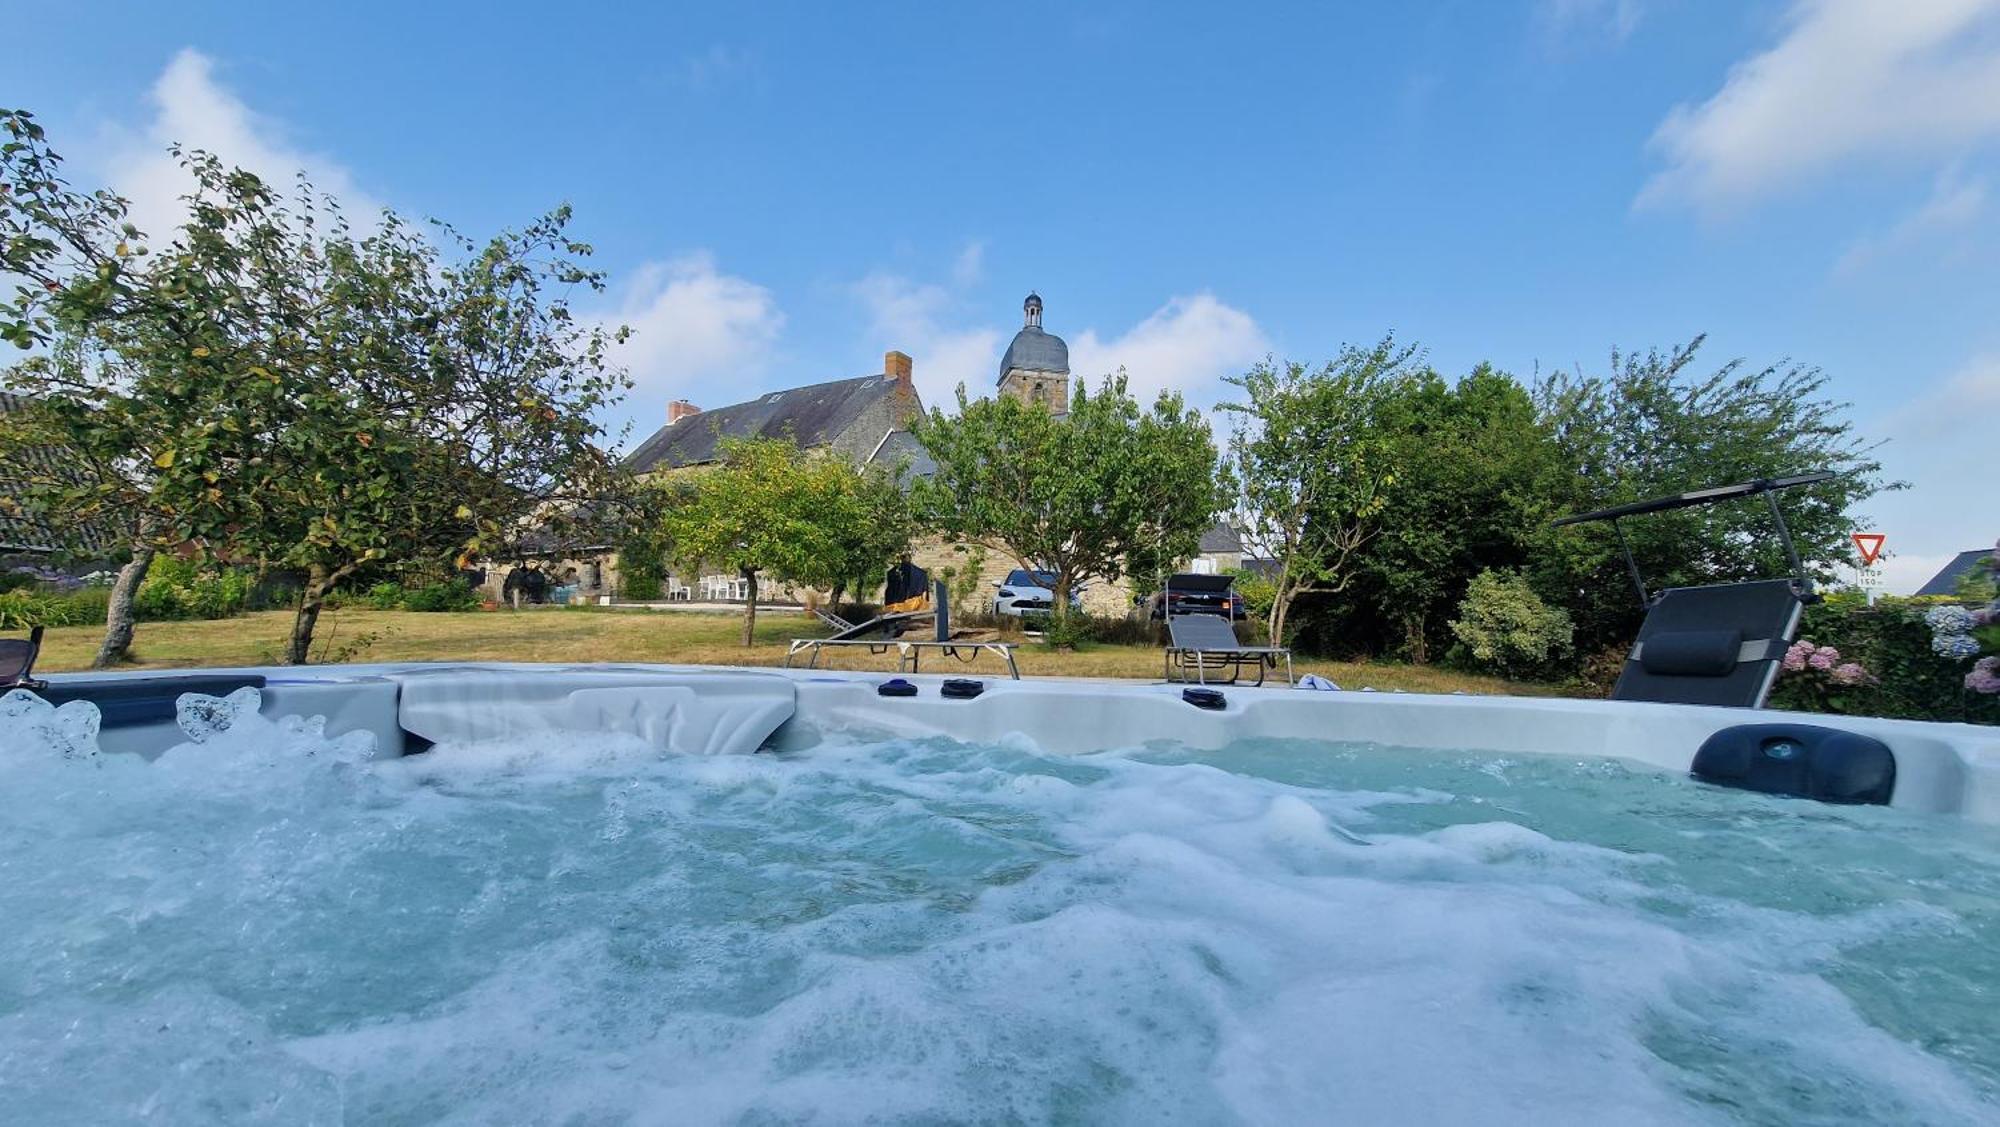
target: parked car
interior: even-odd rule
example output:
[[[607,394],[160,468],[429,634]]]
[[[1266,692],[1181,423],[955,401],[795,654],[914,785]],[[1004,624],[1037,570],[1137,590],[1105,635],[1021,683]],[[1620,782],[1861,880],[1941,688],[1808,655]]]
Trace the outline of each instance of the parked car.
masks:
[[[994,614],[1021,617],[1050,614],[1053,608],[1055,575],[1052,571],[1040,570],[1014,569],[1004,579],[995,582],[996,592],[994,607]],[[1071,610],[1081,610],[1082,586],[1076,586],[1069,592]]]
[[[1230,587],[1227,577],[1190,573],[1174,576],[1168,583],[1168,590],[1143,597],[1141,603],[1148,619],[1161,621],[1169,610],[1175,615],[1211,614],[1241,621],[1248,616],[1244,599]]]

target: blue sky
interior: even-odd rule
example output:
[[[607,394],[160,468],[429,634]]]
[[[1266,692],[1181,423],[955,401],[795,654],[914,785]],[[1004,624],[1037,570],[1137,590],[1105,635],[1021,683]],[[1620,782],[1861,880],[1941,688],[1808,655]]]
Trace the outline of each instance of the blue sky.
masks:
[[[633,324],[634,439],[655,427],[671,397],[717,406],[771,388],[878,371],[884,349],[911,352],[926,401],[945,401],[959,379],[985,391],[1028,288],[1039,290],[1080,374],[1126,365],[1140,387],[1177,386],[1203,406],[1217,400],[1218,379],[1268,352],[1308,360],[1393,329],[1451,374],[1485,359],[1523,376],[1555,367],[1602,371],[1610,348],[1666,347],[1708,332],[1707,359],[1819,364],[1910,491],[1877,499],[1866,513],[1889,536],[1891,588],[1912,588],[1944,557],[2000,534],[1993,454],[2000,399],[2000,224],[1991,195],[2000,131],[2000,0],[1524,0],[1420,5],[756,5],[339,5],[74,4],[37,6],[31,50],[11,52],[0,101],[36,110],[84,178],[119,186],[146,216],[171,217],[177,175],[160,150],[177,139],[274,175],[302,166],[351,202],[443,217],[474,231],[516,222],[566,199],[614,282],[596,313]]]

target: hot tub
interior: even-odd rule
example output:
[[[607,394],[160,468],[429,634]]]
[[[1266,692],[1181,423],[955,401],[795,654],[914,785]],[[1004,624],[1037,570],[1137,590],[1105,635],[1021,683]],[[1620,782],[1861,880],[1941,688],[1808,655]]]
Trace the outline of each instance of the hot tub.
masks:
[[[2000,736],[1987,729],[1653,705],[1242,689],[1205,711],[1165,686],[990,679],[972,699],[947,699],[931,677],[908,699],[877,696],[881,676],[646,666],[373,666],[216,672],[235,681],[120,680],[117,695],[57,677],[61,711],[10,699],[0,719],[0,1122],[1578,1122],[1990,1122],[2000,1115]],[[1837,806],[1709,786],[1686,775],[1695,747],[1748,719],[1804,721],[1880,739],[1896,756],[1889,806]]]

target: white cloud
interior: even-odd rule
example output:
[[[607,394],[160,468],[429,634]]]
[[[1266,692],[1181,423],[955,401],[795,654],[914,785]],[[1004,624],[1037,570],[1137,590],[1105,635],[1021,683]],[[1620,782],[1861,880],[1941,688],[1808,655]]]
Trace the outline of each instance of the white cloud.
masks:
[[[1859,239],[1845,251],[1835,265],[1836,276],[1855,276],[1886,255],[1924,243],[1934,237],[1970,224],[1984,212],[1988,196],[1988,185],[1984,179],[1965,180],[1954,165],[1939,174],[1929,198],[1915,210],[1881,233]]]
[[[330,157],[298,148],[287,139],[284,124],[256,112],[217,80],[212,59],[192,49],[183,49],[166,66],[149,93],[153,116],[141,128],[111,127],[98,162],[105,180],[132,202],[131,220],[156,243],[165,243],[187,214],[180,198],[194,186],[191,176],[167,150],[170,145],[213,152],[227,164],[249,170],[281,189],[289,189],[296,174],[303,170],[318,191],[335,196],[351,220],[364,227],[381,204],[358,188],[349,170]]]
[[[621,290],[619,306],[599,319],[608,327],[629,325],[634,335],[615,352],[615,359],[629,368],[636,386],[624,406],[635,420],[634,435],[642,438],[664,422],[664,404],[674,398],[688,398],[699,406],[717,406],[743,400],[767,365],[785,319],[770,291],[761,285],[719,271],[711,254],[699,252],[666,261],[643,264]]]
[[[1266,337],[1252,317],[1206,293],[1174,297],[1132,329],[1108,339],[1088,328],[1070,341],[1071,370],[1092,380],[1125,367],[1133,392],[1145,401],[1164,388],[1197,395],[1217,389],[1222,376],[1242,370],[1270,349]]]
[[[1768,193],[1854,159],[1883,155],[1936,157],[2000,133],[2000,0],[1795,0],[1784,19],[1784,33],[1775,47],[1733,65],[1721,90],[1699,106],[1677,105],[1652,137],[1668,166],[1645,185],[1640,204],[1682,199],[1712,211]]]
[[[973,286],[983,277],[984,269],[983,259],[985,247],[984,241],[974,240],[967,243],[953,263],[951,275],[953,285],[961,290]]]
[[[936,284],[920,283],[900,275],[876,271],[854,284],[851,291],[869,313],[872,331],[884,349],[899,349],[913,357],[913,381],[925,406],[951,407],[960,382],[975,399],[993,384],[1003,337],[997,328],[953,323],[961,302],[952,289]],[[955,260],[952,273],[955,281],[977,270],[982,245],[972,242]]]
[[[1645,10],[1639,0],[1539,0],[1533,18],[1544,35],[1553,43],[1581,37],[1601,38],[1623,43],[1636,29]]]
[[[951,263],[949,284],[923,282],[896,273],[873,272],[852,285],[851,291],[869,314],[871,331],[884,348],[898,348],[913,356],[914,381],[926,406],[951,407],[960,382],[974,399],[994,393],[1001,354],[1021,323],[1016,318],[996,325],[968,309],[964,292],[983,272],[983,243],[968,243]],[[1146,401],[1163,388],[1195,393],[1194,406],[1209,406],[1201,394],[1218,388],[1221,375],[1242,370],[1269,349],[1266,338],[1251,316],[1206,293],[1173,297],[1130,330],[1108,335],[1088,327],[1069,333],[1058,311],[1044,328],[1068,340],[1072,374],[1093,381],[1126,367],[1132,391]]]

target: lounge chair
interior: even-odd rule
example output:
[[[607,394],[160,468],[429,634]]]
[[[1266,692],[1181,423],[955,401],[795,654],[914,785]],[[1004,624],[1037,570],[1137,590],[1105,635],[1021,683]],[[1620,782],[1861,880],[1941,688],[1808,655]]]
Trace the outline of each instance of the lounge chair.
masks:
[[[1783,655],[1796,633],[1805,602],[1793,580],[1779,579],[1686,588],[1671,588],[1657,594],[1613,691],[1612,699],[1761,708],[1775,681]]]
[[[1294,682],[1290,649],[1282,646],[1245,646],[1238,640],[1228,616],[1232,602],[1229,596],[1229,577],[1189,574],[1172,576],[1161,596],[1166,613],[1169,640],[1165,655],[1166,679],[1186,681],[1190,672],[1199,683],[1207,683],[1213,671],[1223,683],[1236,683],[1246,666],[1257,670],[1256,684],[1261,686],[1268,670],[1275,670],[1282,657],[1288,685]],[[1219,613],[1173,613],[1175,588],[1185,588],[1211,598],[1182,600],[1191,604],[1204,601],[1220,608]]]
[[[955,639],[950,620],[949,592],[943,580],[933,580],[927,597],[931,609],[883,614],[864,623],[851,625],[831,612],[814,612],[825,622],[836,627],[836,633],[826,638],[791,640],[784,663],[788,669],[802,652],[808,657],[807,668],[817,668],[826,647],[865,647],[871,654],[882,655],[893,649],[898,653],[898,672],[918,673],[922,652],[931,650],[966,663],[984,653],[1004,661],[1011,677],[1020,679],[1011,643],[992,641],[984,642]],[[902,622],[927,616],[933,619],[932,637],[927,640],[911,640],[896,636],[869,639],[865,635],[888,626],[900,630]]]
[[[44,634],[43,626],[31,627],[27,638],[0,638],[0,692],[22,689],[37,691],[46,688],[46,683],[32,678],[33,667],[37,659]]]
[[[1805,604],[1818,599],[1796,551],[1776,499],[1777,491],[1827,480],[1834,474],[1819,472],[1774,479],[1764,479],[1654,499],[1557,520],[1556,526],[1596,521],[1610,522],[1647,615],[1611,696],[1616,700],[1761,708],[1775,682],[1784,653],[1796,635]],[[1766,499],[1793,573],[1792,577],[1669,589],[1650,594],[1618,522],[1622,518],[1761,495]]]

